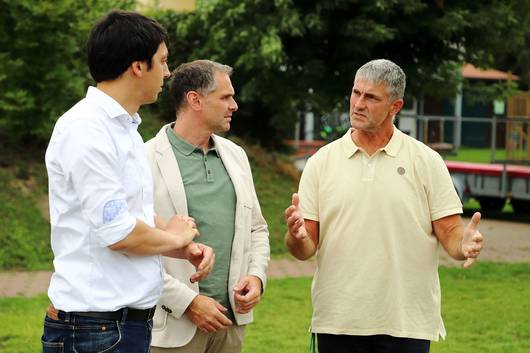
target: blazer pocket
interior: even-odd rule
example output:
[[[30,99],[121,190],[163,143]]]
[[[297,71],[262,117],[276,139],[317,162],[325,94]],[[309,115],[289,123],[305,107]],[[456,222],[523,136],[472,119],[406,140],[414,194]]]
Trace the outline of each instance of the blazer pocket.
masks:
[[[157,306],[153,319],[153,327],[152,331],[160,331],[164,330],[167,324],[167,319],[168,313],[164,310]]]

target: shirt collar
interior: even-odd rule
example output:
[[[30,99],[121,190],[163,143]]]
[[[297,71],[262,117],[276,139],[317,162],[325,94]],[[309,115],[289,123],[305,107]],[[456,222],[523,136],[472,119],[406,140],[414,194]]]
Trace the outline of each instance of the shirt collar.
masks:
[[[398,129],[394,125],[392,136],[387,145],[380,149],[380,151],[385,151],[387,155],[392,157],[396,157],[401,145],[403,138],[403,133]],[[343,150],[347,158],[351,157],[360,149],[353,141],[351,137],[351,130],[350,128],[342,138],[342,144]]]
[[[86,98],[101,107],[105,112],[109,118],[121,118],[123,119],[132,125],[138,127],[141,123],[141,119],[138,113],[135,113],[131,116],[115,99],[105,93],[96,87],[90,86],[87,91]]]
[[[342,138],[341,144],[344,152],[347,158],[349,158],[353,156],[358,150],[359,152],[359,147],[354,143],[351,137],[351,129],[348,129],[348,130]]]
[[[385,147],[384,146],[381,150],[385,151],[387,155],[391,156],[392,157],[396,157],[398,153],[402,143],[403,137],[403,133],[398,129],[394,125],[393,130],[393,134],[390,140]]]
[[[188,142],[176,133],[173,129],[173,124],[167,125],[166,131],[170,144],[185,156],[189,156],[191,154],[195,151],[203,152],[201,148],[193,145]],[[210,145],[208,151],[214,151],[218,156],[218,151],[217,151],[214,139],[210,138],[209,143]]]

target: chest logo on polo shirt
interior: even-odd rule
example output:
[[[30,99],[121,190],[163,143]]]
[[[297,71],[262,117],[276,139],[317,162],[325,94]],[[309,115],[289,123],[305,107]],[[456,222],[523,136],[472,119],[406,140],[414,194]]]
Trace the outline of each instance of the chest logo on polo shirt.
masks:
[[[405,173],[405,168],[401,167],[399,167],[398,166],[397,171],[399,175],[404,175]]]

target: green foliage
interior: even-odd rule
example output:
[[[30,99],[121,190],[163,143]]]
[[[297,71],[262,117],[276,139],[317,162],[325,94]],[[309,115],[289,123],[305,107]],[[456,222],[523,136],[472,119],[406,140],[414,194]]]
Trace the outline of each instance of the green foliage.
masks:
[[[84,95],[89,79],[88,70],[85,60],[85,44],[90,28],[102,14],[113,8],[131,8],[134,2],[130,0],[82,0],[46,0],[40,1],[28,0],[12,1],[0,0],[0,60],[2,64],[0,68],[0,129],[3,138],[18,141],[22,138],[35,137],[47,140],[51,132],[53,125],[59,116]]]
[[[15,178],[4,169],[0,169],[0,190],[0,269],[50,269],[52,257],[50,245],[49,224],[42,216],[38,207],[39,199],[43,194],[39,187],[31,185],[31,181],[36,179],[30,175],[41,171],[33,170],[28,178],[20,179]]]
[[[42,161],[26,161],[22,151],[0,150],[0,165],[6,165],[10,167],[0,169],[0,207],[0,270],[13,269],[38,270],[51,269],[53,256],[50,245],[50,231],[49,222],[41,215],[47,212],[47,195],[45,170]],[[268,223],[270,238],[271,251],[274,256],[284,256],[285,252],[283,241],[286,229],[283,218],[284,209],[290,204],[291,193],[296,191],[299,173],[285,155],[266,151],[257,145],[245,143],[242,139],[233,138],[235,142],[243,146],[247,152],[252,167],[254,180],[263,215]],[[140,127],[140,132],[146,140],[152,137],[163,125],[150,110],[144,108],[142,112],[143,121]],[[6,155],[11,155],[10,159],[1,157]]]
[[[196,12],[176,15],[166,11],[154,14],[169,30],[172,43],[170,47],[171,67],[193,59],[208,58],[232,65],[235,69],[233,80],[240,106],[233,123],[233,129],[236,134],[255,138],[265,145],[271,145],[287,136],[300,112],[311,110],[319,115],[329,113],[339,106],[344,112],[355,69],[370,59],[384,57],[392,60],[403,67],[408,76],[408,93],[418,96],[426,95],[438,97],[452,96],[461,82],[460,68],[465,61],[480,67],[493,66],[498,57],[518,57],[519,53],[527,56],[526,37],[530,36],[529,16],[530,0],[492,1],[468,1],[380,0],[371,2],[326,0],[313,1],[271,0],[198,0]],[[482,97],[492,94],[495,98],[504,95],[503,87],[483,87],[475,93]],[[166,96],[159,106],[164,107],[169,104]]]
[[[530,351],[530,296],[526,295],[530,289],[530,264],[498,264],[478,262],[473,268],[466,270],[455,268],[440,268],[440,274],[442,289],[442,313],[448,334],[446,340],[433,343],[431,353],[461,353],[470,352],[493,353],[524,353]],[[243,352],[262,353],[277,352],[290,353],[307,351],[309,346],[309,328],[311,313],[310,288],[311,279],[307,278],[291,278],[287,279],[270,279],[264,296],[255,313],[255,322],[247,327],[244,344]],[[43,313],[49,302],[45,295],[32,298],[0,298],[0,315],[4,320],[0,321],[0,353],[26,353],[39,351],[42,332]]]
[[[284,237],[287,230],[284,219],[284,209],[290,205],[292,193],[297,191],[300,173],[286,156],[278,153],[268,151],[258,145],[250,144],[236,138],[230,138],[244,148],[249,158],[252,168],[254,182],[263,215],[268,224],[271,253],[274,257],[285,255],[286,251],[284,243]]]

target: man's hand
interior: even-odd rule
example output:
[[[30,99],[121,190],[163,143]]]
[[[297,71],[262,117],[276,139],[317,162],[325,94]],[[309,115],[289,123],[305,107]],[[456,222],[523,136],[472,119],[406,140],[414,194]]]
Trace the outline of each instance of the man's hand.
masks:
[[[188,216],[180,215],[175,215],[167,222],[165,230],[166,231],[173,234],[177,236],[181,239],[182,243],[182,247],[186,246],[192,242],[192,241],[199,233],[197,229],[196,224],[194,219]]]
[[[299,208],[299,196],[295,192],[292,196],[292,203],[285,211],[285,220],[288,227],[288,231],[289,235],[297,240],[302,240],[308,237],[308,234],[305,225],[304,219],[301,214]]]
[[[261,279],[255,276],[250,275],[242,277],[238,284],[233,288],[234,292],[235,304],[237,313],[244,314],[250,312],[259,302],[261,298],[262,286]]]
[[[190,282],[194,283],[203,279],[207,277],[211,271],[213,267],[215,260],[215,255],[212,248],[203,244],[191,242],[185,249],[183,254],[184,258],[194,265],[197,270],[190,278]]]
[[[479,255],[483,246],[483,242],[484,240],[482,235],[477,228],[481,218],[481,214],[479,212],[475,212],[473,215],[471,220],[464,230],[464,234],[461,243],[461,250],[462,254],[466,257],[466,261],[463,266],[464,268],[468,268],[472,266],[476,259]]]
[[[185,312],[188,317],[201,331],[208,332],[213,332],[224,329],[233,324],[224,314],[228,311],[223,306],[213,299],[202,295],[198,295],[193,300],[188,307]]]

